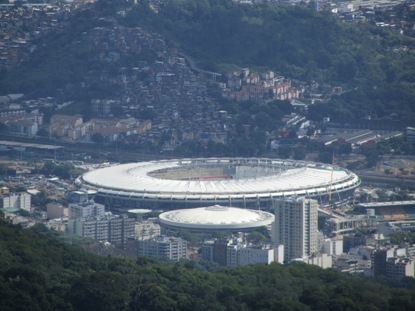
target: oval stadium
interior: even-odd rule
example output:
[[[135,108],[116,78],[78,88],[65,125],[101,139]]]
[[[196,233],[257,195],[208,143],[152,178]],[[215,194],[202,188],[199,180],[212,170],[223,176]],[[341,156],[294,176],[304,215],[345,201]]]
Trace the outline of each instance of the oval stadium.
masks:
[[[246,230],[271,225],[275,218],[273,214],[264,211],[214,205],[215,206],[186,209],[182,209],[165,212],[159,215],[159,220],[162,225],[173,229],[181,228],[200,231],[219,230]]]
[[[300,161],[263,158],[198,158],[141,162],[115,165],[86,173],[76,181],[79,187],[97,190],[95,201],[111,208],[120,209],[142,208],[157,209],[173,209],[210,206],[215,205],[260,209],[268,209],[272,207],[272,200],[295,196],[304,196],[317,199],[321,202],[327,202],[329,198],[333,201],[340,201],[352,195],[353,191],[360,183],[359,176],[345,169],[326,164]]]

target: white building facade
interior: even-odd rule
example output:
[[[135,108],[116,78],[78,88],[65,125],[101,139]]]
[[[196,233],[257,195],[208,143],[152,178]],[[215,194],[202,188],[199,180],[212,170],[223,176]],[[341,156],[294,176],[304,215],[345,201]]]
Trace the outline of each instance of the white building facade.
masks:
[[[138,245],[138,256],[142,256],[158,258],[166,258],[174,261],[178,261],[183,258],[187,258],[187,241],[180,238],[161,236],[148,240],[137,241]]]
[[[318,228],[317,224],[318,218],[318,200],[302,198],[292,198],[284,200],[274,200],[274,206],[275,220],[272,234],[273,242],[279,245],[284,245],[284,260],[287,262],[294,259],[301,259],[307,256],[314,254],[318,251],[318,242],[317,244]]]
[[[105,206],[101,204],[96,203],[92,201],[88,201],[84,202],[78,203],[73,203],[68,205],[69,211],[69,217],[70,219],[98,217],[104,217],[105,215]]]
[[[135,223],[134,218],[110,216],[109,217],[99,218],[83,218],[69,219],[67,229],[69,234],[92,239],[103,242],[109,242],[117,246],[125,246],[128,238],[134,237]]]
[[[248,247],[240,248],[238,252],[238,266],[245,266],[245,265],[261,263],[268,264],[274,262],[274,249],[269,246],[263,246],[259,247]]]
[[[25,210],[29,212],[30,212],[31,208],[31,195],[27,193],[18,193],[16,194],[12,194],[1,196],[0,201],[1,205],[0,207],[4,209],[13,209],[15,208]]]

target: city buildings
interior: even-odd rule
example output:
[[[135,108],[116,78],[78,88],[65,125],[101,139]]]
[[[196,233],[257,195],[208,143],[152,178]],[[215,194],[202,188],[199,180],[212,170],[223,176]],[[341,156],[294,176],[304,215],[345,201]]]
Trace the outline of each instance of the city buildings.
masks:
[[[257,245],[250,245],[242,242],[242,240],[235,237],[229,238],[219,239],[212,241],[208,241],[203,244],[201,248],[202,256],[203,260],[211,261],[217,263],[222,266],[233,267],[243,266],[251,264],[269,264],[273,262],[283,263],[283,246],[279,246],[276,248],[269,244]]]
[[[404,277],[414,277],[414,260],[407,257],[403,258],[391,257],[393,258],[388,258],[386,262],[386,271],[385,276],[390,279],[393,280],[399,280],[403,278]]]
[[[239,101],[245,101],[250,100],[257,101],[261,101],[265,99],[273,100],[277,99],[282,100],[297,98],[303,94],[305,89],[303,85],[293,86],[292,81],[281,76],[276,77],[274,71],[267,71],[260,74],[258,73],[251,73],[247,67],[240,70],[231,72],[227,74],[227,87],[222,89],[222,96],[228,99],[233,99]]]
[[[385,277],[392,280],[399,280],[405,277],[414,277],[414,259],[408,253],[406,248],[400,248],[396,246],[391,247],[383,247],[375,250],[372,254],[372,260],[373,274],[374,278]]]
[[[107,216],[103,218],[83,218],[69,219],[68,224],[68,233],[71,235],[76,235],[104,242],[109,242],[119,247],[123,247],[127,244],[127,239],[134,237],[135,224],[135,220],[127,217],[128,216]]]
[[[137,243],[138,247],[138,251],[137,255],[140,256],[169,259],[175,261],[179,261],[179,260],[187,257],[187,241],[180,238],[161,236],[159,236],[152,239],[144,240],[138,240]]]
[[[284,245],[284,258],[286,262],[294,259],[301,259],[307,256],[310,256],[318,251],[317,240],[318,229],[317,225],[318,209],[318,201],[311,199],[302,198],[292,198],[284,200],[274,200],[275,212],[275,221],[272,235],[274,243]]]
[[[47,219],[54,219],[61,218],[66,216],[67,218],[68,214],[68,208],[65,208],[62,204],[58,203],[49,203],[46,205],[47,211]]]
[[[30,212],[31,210],[31,195],[27,193],[17,193],[13,194],[11,193],[7,193],[9,194],[4,194],[0,195],[0,208],[3,209],[7,210],[14,209],[21,209]]]
[[[335,239],[325,239],[323,243],[323,251],[325,254],[332,255],[341,255],[343,252],[343,239],[339,239],[333,238]]]
[[[72,203],[68,205],[69,211],[69,218],[73,219],[82,218],[90,218],[103,217],[105,214],[105,206],[101,204],[96,203],[93,201],[83,201],[85,202],[76,203]]]
[[[105,205],[98,204],[91,200],[78,203],[69,204],[69,218],[67,231],[71,235],[76,235],[104,242],[109,242],[117,246],[124,247],[126,244],[128,238],[134,237],[135,231],[135,220],[124,215],[120,215],[116,216],[105,212]]]
[[[309,257],[305,257],[304,260],[305,263],[315,265],[320,267],[324,269],[328,268],[332,268],[332,256],[325,253],[320,253]]]
[[[155,222],[148,220],[145,221],[135,222],[135,235],[136,239],[141,240],[147,240],[160,235],[161,234],[161,230],[160,225]]]

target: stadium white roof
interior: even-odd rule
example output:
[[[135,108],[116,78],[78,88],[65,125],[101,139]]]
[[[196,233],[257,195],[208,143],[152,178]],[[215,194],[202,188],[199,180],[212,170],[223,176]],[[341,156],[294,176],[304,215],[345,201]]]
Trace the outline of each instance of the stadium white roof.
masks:
[[[214,206],[198,208],[174,210],[160,214],[159,219],[162,224],[175,227],[193,229],[219,229],[223,230],[234,229],[246,229],[269,225],[273,222],[275,218],[273,214],[257,210],[246,209],[231,207],[226,207],[215,205]]]
[[[239,159],[245,165],[262,165],[262,170],[276,170],[270,173],[254,175],[250,177],[234,179],[213,179],[185,180],[156,177],[152,172],[192,165],[198,165],[231,163],[236,166],[238,159],[216,158],[214,159],[201,159],[171,160],[135,163],[124,164],[100,169],[84,174],[81,180],[84,186],[91,187],[111,195],[117,195],[163,199],[178,199],[197,198],[218,199],[222,197],[244,197],[248,199],[256,197],[269,197],[276,194],[286,196],[299,194],[303,195],[321,193],[334,192],[338,190],[355,187],[361,182],[356,175],[344,169],[316,163],[268,159]]]

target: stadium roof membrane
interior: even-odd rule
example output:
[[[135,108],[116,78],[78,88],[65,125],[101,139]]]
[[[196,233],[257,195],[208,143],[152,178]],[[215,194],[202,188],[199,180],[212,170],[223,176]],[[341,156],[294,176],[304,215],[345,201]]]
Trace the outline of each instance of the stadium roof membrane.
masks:
[[[276,198],[291,196],[317,196],[352,191],[361,183],[357,175],[345,169],[319,163],[288,160],[257,158],[205,158],[203,159],[184,159],[131,163],[111,166],[86,173],[78,181],[82,186],[97,190],[99,196],[128,199],[137,201],[168,202],[166,201],[199,202],[199,206],[208,206],[216,204],[234,206],[235,200],[239,202],[236,206],[248,206],[241,203],[247,201],[269,200]],[[146,207],[145,204],[137,207]]]

